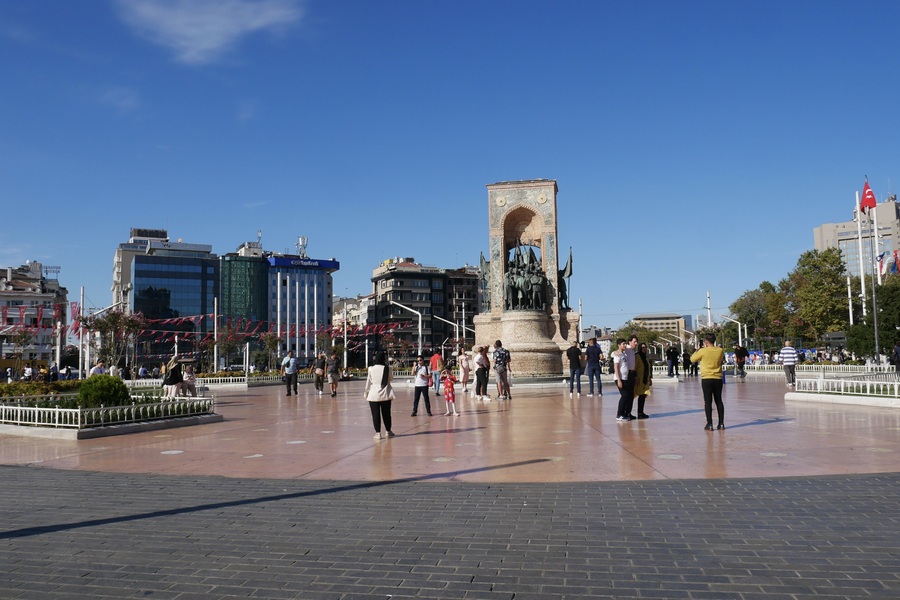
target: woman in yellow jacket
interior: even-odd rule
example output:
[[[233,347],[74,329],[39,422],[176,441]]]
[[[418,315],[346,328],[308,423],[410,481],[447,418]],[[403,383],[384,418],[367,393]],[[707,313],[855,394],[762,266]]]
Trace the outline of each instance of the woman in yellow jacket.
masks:
[[[711,334],[704,337],[703,347],[692,354],[691,362],[699,362],[700,367],[701,383],[704,399],[704,405],[707,423],[704,429],[708,431],[713,431],[712,418],[712,402],[715,401],[718,417],[717,429],[724,430],[724,407],[722,399],[723,379],[722,366],[725,357],[723,349],[715,346],[715,336]]]

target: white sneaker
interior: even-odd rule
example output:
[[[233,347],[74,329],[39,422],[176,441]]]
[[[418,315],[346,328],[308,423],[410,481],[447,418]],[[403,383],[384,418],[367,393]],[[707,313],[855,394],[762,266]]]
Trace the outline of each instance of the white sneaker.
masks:
[[[449,416],[451,413],[448,411],[444,413],[444,416]]]
[[[379,432],[374,435],[374,439],[377,440],[383,439],[382,438],[382,434]]]
[[[588,394],[587,397],[593,397],[593,394]]]
[[[573,394],[574,393],[570,392],[569,397],[570,399],[573,398]]]
[[[452,412],[453,416],[459,416],[459,413],[458,412],[454,412],[453,414]]]
[[[489,396],[484,396],[483,399],[485,402],[489,402],[492,401],[491,397]]]

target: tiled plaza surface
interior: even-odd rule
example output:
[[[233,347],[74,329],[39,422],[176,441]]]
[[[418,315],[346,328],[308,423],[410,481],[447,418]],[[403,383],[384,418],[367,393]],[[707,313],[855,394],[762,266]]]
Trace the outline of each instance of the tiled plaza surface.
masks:
[[[432,416],[410,417],[412,392],[401,380],[393,410],[395,438],[376,441],[360,381],[342,385],[337,398],[314,395],[310,384],[301,384],[299,396],[286,397],[281,386],[216,392],[223,423],[79,441],[0,436],[0,494],[6,519],[0,535],[0,598],[476,598],[513,600],[583,598],[900,598],[900,412],[892,409],[785,402],[783,379],[771,375],[725,385],[726,431],[706,432],[698,380],[656,384],[646,407],[652,418],[623,424],[615,420],[616,392],[607,385],[604,398],[570,397],[562,386],[514,387],[512,401],[481,403],[459,397],[460,417],[445,417],[442,399],[433,400]]]

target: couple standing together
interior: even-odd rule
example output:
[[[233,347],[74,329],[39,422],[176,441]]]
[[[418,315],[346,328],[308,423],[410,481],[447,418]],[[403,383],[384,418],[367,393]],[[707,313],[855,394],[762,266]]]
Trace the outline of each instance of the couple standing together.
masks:
[[[645,345],[641,345],[639,351],[637,336],[632,334],[627,341],[621,338],[617,340],[618,349],[614,354],[616,384],[620,391],[620,399],[617,412],[617,420],[621,422],[649,417],[643,411],[645,399],[652,381],[652,371],[646,358]],[[704,430],[713,431],[712,406],[715,402],[718,418],[718,424],[715,429],[724,430],[724,405],[722,401],[724,350],[715,346],[715,335],[707,335],[704,339],[702,348],[693,353],[690,358],[691,362],[700,364],[701,385],[704,401],[704,408],[707,422]],[[638,396],[638,414],[635,418],[631,413],[635,394]]]

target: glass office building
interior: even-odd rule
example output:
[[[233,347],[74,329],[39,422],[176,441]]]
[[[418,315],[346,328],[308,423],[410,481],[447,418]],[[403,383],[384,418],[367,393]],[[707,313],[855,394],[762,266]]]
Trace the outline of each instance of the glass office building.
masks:
[[[258,242],[247,242],[240,247],[237,252],[224,255],[221,259],[219,314],[227,320],[243,322],[245,330],[265,332],[268,328],[269,311],[268,298],[269,260]]]
[[[218,296],[219,260],[209,245],[149,241],[145,254],[134,254],[131,265],[132,289],[130,307],[133,312],[141,313],[151,321],[150,327],[139,340],[138,359],[145,359],[149,362],[160,362],[173,355],[177,344],[179,356],[198,352],[198,343],[213,333],[214,299]]]

